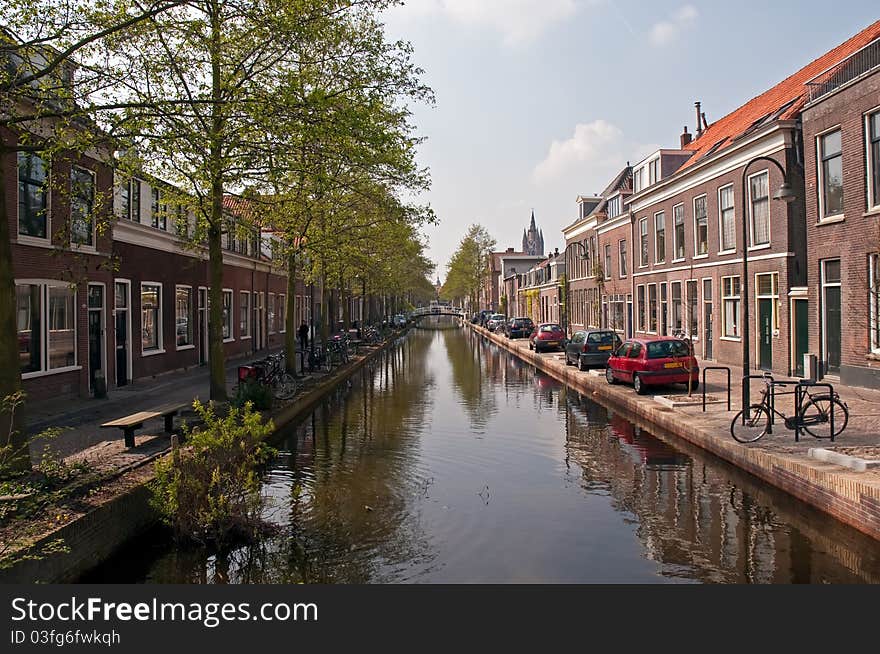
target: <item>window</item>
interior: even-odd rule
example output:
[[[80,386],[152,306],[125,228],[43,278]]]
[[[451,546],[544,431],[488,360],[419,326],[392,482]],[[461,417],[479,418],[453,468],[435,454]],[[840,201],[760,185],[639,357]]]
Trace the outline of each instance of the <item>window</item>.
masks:
[[[16,284],[16,315],[20,370],[22,374],[42,372],[69,368],[76,365],[76,289],[60,282],[32,284]]]
[[[659,329],[658,333],[661,335],[666,335],[667,331],[668,311],[667,282],[660,282],[660,304]]]
[[[688,333],[691,338],[696,338],[698,335],[698,300],[697,296],[698,290],[697,280],[687,280],[686,285],[687,306],[688,312],[687,318],[688,328]]]
[[[18,235],[46,239],[48,234],[47,223],[47,201],[48,195],[46,186],[47,174],[44,160],[32,153],[18,152]]]
[[[873,353],[880,353],[880,254],[871,254],[868,259],[869,269],[869,312],[870,346]]]
[[[657,285],[652,283],[648,285],[648,332],[657,333],[658,315],[657,311],[658,307],[657,300]]]
[[[131,208],[130,219],[135,222],[140,222],[141,204],[141,182],[137,179],[132,179],[130,183],[131,185]]]
[[[644,267],[648,265],[648,220],[646,217],[639,220],[640,242],[640,266]]]
[[[223,289],[223,295],[222,318],[222,336],[224,340],[230,340],[233,338],[232,327],[232,315],[233,291]]]
[[[719,216],[720,246],[722,251],[734,250],[736,246],[734,196],[733,185],[719,188]]]
[[[740,333],[739,323],[740,319],[740,276],[732,276],[730,277],[722,277],[722,282],[723,336],[730,338],[740,338]]]
[[[707,255],[708,251],[708,222],[706,196],[704,195],[694,199],[694,225],[695,247],[695,256]]]
[[[869,208],[875,208],[880,207],[880,111],[867,116],[867,153],[868,163],[867,168],[868,180],[867,184],[868,188],[868,204]]]
[[[749,181],[751,212],[751,234],[752,246],[757,246],[769,244],[770,240],[768,175],[766,171],[750,177]]]
[[[680,204],[673,207],[673,246],[674,260],[680,260],[685,258],[685,236],[684,213],[684,205]]]
[[[659,212],[654,215],[655,231],[655,263],[661,263],[665,262],[665,212]]]
[[[160,189],[153,187],[151,191],[152,202],[151,203],[151,213],[152,227],[167,230],[167,218],[166,213],[160,202],[161,194]]]
[[[94,197],[94,180],[93,173],[86,169],[74,166],[71,171],[71,195],[70,200],[71,208],[71,241],[76,244],[90,246],[94,246],[94,237],[95,227],[93,219]]]
[[[121,218],[131,220],[131,181],[127,181],[119,186],[119,214]]]
[[[267,329],[269,334],[274,334],[276,331],[275,319],[276,315],[275,306],[275,293],[268,293]]]
[[[286,298],[284,294],[278,294],[278,315],[279,327],[278,331],[281,333],[286,333],[286,321],[287,317],[286,310]]]
[[[682,303],[682,291],[681,282],[676,281],[670,283],[671,289],[671,305],[672,309],[671,324],[673,330],[683,330]]]
[[[240,338],[250,338],[250,293],[247,291],[240,291]]]
[[[638,331],[645,331],[646,320],[645,319],[645,286],[639,285],[637,288],[637,327]]]
[[[612,280],[612,249],[610,244],[605,244],[604,249],[604,276],[605,280]]]
[[[192,305],[192,291],[191,287],[179,286],[176,289],[176,344],[178,348],[194,345],[193,334]]]
[[[142,348],[143,352],[152,351],[162,351],[163,340],[162,335],[162,284],[150,283],[141,283],[141,308],[142,322],[141,326],[142,336]]]
[[[659,166],[660,162],[659,158],[653,160],[648,163],[648,184],[651,185],[659,181],[660,179],[660,168]]]
[[[619,273],[621,278],[622,278],[627,276],[627,244],[626,240],[619,240]]]
[[[607,214],[608,218],[613,218],[620,215],[621,211],[621,197],[617,195],[608,201]]]
[[[838,129],[830,133],[818,137],[819,146],[818,151],[820,159],[819,179],[820,187],[820,210],[819,215],[821,219],[843,214],[842,147],[841,129]]]
[[[640,191],[644,188],[644,174],[645,170],[643,166],[634,171],[633,176],[633,187],[634,193],[638,193]]]

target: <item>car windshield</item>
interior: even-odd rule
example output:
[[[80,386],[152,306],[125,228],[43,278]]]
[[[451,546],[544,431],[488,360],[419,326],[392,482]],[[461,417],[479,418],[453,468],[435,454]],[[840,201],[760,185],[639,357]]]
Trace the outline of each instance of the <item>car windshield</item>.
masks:
[[[609,332],[594,332],[589,334],[587,339],[589,343],[596,344],[612,344],[615,339],[613,333]]]
[[[684,341],[676,340],[663,341],[649,342],[647,346],[647,357],[650,359],[687,356],[689,355],[689,350],[687,345]]]
[[[541,326],[540,331],[543,332],[555,332],[562,331],[560,326],[555,324],[551,325],[545,325]]]

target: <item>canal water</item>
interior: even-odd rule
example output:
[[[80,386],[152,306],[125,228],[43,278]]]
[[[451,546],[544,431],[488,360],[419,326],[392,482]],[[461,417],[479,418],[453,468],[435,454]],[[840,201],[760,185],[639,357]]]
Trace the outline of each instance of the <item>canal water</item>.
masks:
[[[278,455],[266,473],[267,517],[281,528],[263,542],[218,555],[203,550],[179,548],[159,529],[89,574],[83,581],[169,583],[490,583],[494,582],[595,583],[847,583],[880,581],[880,548],[877,543],[700,451],[658,439],[621,416],[568,388],[466,329],[416,329],[331,395],[306,420],[278,434]]]

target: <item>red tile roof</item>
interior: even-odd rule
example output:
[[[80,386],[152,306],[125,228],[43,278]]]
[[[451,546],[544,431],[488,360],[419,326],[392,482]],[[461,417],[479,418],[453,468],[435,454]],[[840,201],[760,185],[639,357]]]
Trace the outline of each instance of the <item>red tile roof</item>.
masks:
[[[745,132],[756,123],[761,123],[763,119],[768,119],[778,113],[772,120],[783,120],[796,118],[807,100],[808,90],[805,83],[851,55],[858,50],[880,37],[880,19],[842,44],[831,50],[772,88],[751,100],[739,108],[712,123],[702,134],[684,148],[696,152],[683,164],[682,169],[694,164],[705,154],[711,150],[717,151],[730,145],[733,140]]]

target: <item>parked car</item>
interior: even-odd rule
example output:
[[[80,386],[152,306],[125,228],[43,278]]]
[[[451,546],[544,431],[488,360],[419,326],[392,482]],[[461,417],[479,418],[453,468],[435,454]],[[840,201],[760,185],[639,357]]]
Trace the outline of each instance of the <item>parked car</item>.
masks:
[[[489,316],[488,320],[486,324],[486,328],[490,331],[495,331],[499,325],[503,325],[506,320],[506,316],[500,313],[496,313]]]
[[[534,324],[530,317],[515,317],[506,322],[504,326],[504,330],[507,338],[511,339],[530,336],[534,328]]]
[[[471,318],[470,321],[471,324],[478,324],[480,321],[480,314],[478,313],[474,313]]]
[[[621,340],[617,333],[612,330],[582,330],[574,333],[571,339],[565,347],[565,359],[566,365],[577,365],[580,370],[585,370],[590,366],[605,366],[610,355],[620,347]]]
[[[529,338],[529,348],[537,352],[560,349],[564,349],[566,338],[565,333],[561,326],[555,323],[544,323],[538,325]]]
[[[699,367],[686,341],[672,337],[658,337],[656,338],[636,338],[625,341],[608,359],[606,370],[606,380],[610,385],[620,381],[633,384],[635,391],[639,394],[647,393],[647,386],[677,383],[691,384],[691,389],[697,389],[699,384]]]
[[[396,327],[401,328],[406,326],[406,317],[402,314],[398,314],[393,317],[393,325]]]

